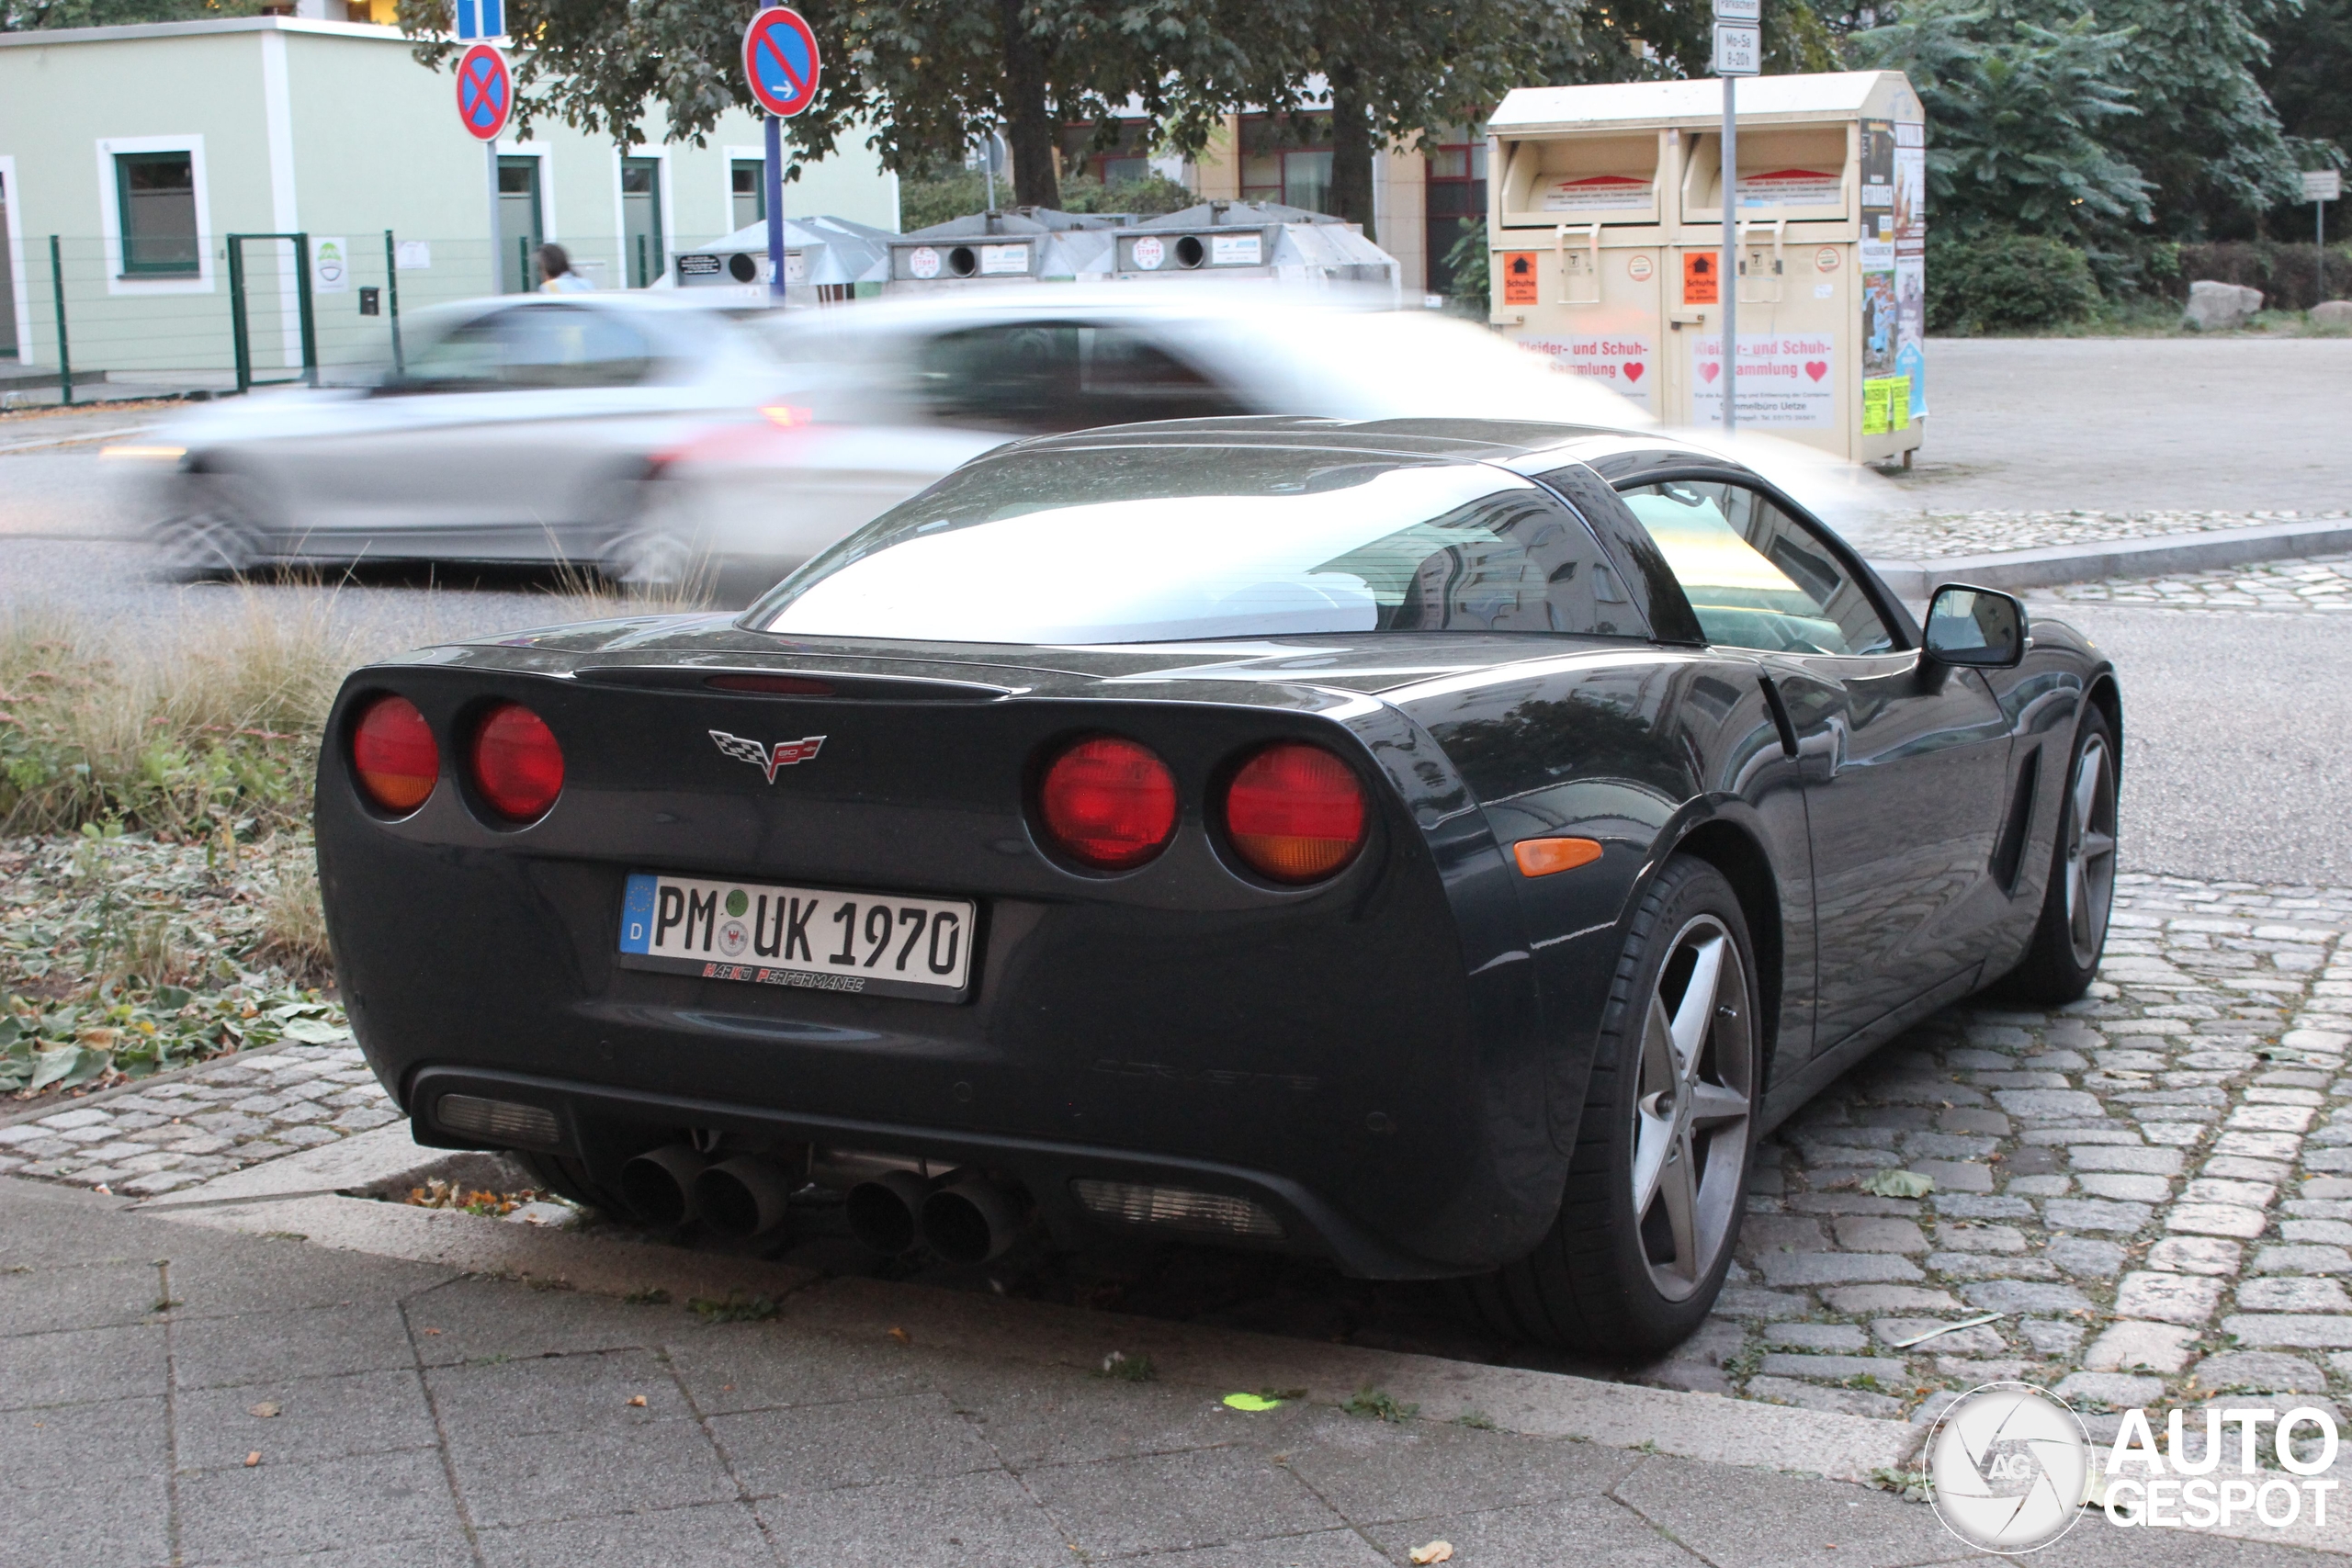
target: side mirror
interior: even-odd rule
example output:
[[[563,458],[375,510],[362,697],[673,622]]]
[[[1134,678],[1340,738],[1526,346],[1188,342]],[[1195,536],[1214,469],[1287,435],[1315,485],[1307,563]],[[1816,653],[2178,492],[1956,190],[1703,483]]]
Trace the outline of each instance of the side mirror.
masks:
[[[1948,665],[1997,669],[2013,668],[2021,661],[2026,645],[2026,615],[2020,601],[2007,592],[1957,584],[1939,586],[1931,599],[1925,628],[1924,651],[1928,658]]]

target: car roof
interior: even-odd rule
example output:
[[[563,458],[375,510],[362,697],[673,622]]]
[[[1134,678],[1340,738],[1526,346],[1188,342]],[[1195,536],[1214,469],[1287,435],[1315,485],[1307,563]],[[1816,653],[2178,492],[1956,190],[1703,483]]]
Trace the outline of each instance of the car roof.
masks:
[[[1532,473],[1573,463],[1596,464],[1632,454],[1744,471],[1746,466],[1694,443],[1654,432],[1539,422],[1483,419],[1404,418],[1365,420],[1270,415],[1193,419],[1094,428],[1072,434],[1039,437],[999,449],[1003,454],[1139,446],[1287,447],[1416,457],[1425,461],[1484,462]]]

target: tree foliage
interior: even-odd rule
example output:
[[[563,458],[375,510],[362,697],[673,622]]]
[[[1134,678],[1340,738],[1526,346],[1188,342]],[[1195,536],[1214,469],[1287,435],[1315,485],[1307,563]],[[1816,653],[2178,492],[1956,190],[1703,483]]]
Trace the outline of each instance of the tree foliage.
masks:
[[[2086,14],[2051,27],[2034,18],[2052,8],[2021,0],[1919,0],[1904,6],[1898,20],[1856,33],[1848,40],[1849,56],[1860,67],[1904,71],[1923,101],[1930,131],[1927,163],[1929,209],[1935,226],[1955,238],[2018,229],[2089,248],[2119,243],[2127,228],[2150,218],[2149,186],[2135,166],[2113,149],[2116,130],[2137,115],[2124,62],[2131,35],[2102,28]]]
[[[261,0],[0,0],[0,32],[73,28],[201,20],[257,15]]]
[[[2257,76],[2271,52],[2260,31],[2295,11],[2298,0],[2095,0],[2098,24],[2132,35],[2122,62],[2137,115],[2115,127],[2110,143],[2150,183],[2154,220],[2167,238],[2188,239],[2243,227],[2279,199],[2294,199],[2300,186],[2279,119]]]

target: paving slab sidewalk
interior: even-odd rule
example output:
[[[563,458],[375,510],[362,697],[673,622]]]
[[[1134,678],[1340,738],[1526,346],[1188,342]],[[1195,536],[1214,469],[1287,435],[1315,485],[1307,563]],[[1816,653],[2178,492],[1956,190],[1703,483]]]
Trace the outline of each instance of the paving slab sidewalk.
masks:
[[[15,1565],[453,1564],[1054,1564],[1145,1557],[1170,1566],[1402,1563],[1412,1548],[1443,1538],[1461,1564],[1934,1563],[1974,1557],[1925,1507],[1852,1483],[1648,1452],[1632,1445],[1449,1423],[1444,1404],[1396,1424],[1342,1413],[1321,1390],[1263,1415],[1227,1409],[1217,1394],[1315,1359],[1317,1347],[1094,1317],[1084,1353],[1125,1338],[1165,1363],[1153,1382],[1090,1376],[1057,1309],[854,1280],[788,1291],[768,1321],[713,1322],[643,1291],[635,1301],[319,1245],[294,1233],[252,1235],[130,1211],[125,1199],[0,1179],[0,1560]],[[2284,1566],[2315,1559],[2279,1544],[2115,1529],[2091,1515],[2043,1562]],[[1620,1389],[1625,1401],[1679,1400],[1692,1411],[1732,1408],[1709,1396]],[[447,1214],[476,1233],[518,1227]],[[234,1207],[185,1205],[182,1220]],[[645,1247],[682,1269],[692,1255]]]

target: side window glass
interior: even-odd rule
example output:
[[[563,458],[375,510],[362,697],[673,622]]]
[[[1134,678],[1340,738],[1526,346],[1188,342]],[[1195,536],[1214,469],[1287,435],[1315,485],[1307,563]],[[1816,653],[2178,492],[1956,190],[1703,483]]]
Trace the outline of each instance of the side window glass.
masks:
[[[1066,323],[1038,322],[978,328],[942,334],[921,343],[915,355],[914,374],[916,399],[933,419],[948,423],[1023,434],[1040,434],[1077,428],[1094,422],[1070,419],[1080,399],[1080,328]]]
[[[1080,327],[1079,392],[1082,400],[1077,427],[1187,418],[1228,416],[1250,412],[1238,397],[1178,355],[1133,329],[1116,326]]]
[[[463,322],[426,344],[409,347],[402,377],[388,386],[389,390],[447,391],[492,390],[500,387],[501,359],[499,342],[503,320],[512,311],[500,311]]]
[[[654,366],[652,346],[635,326],[607,311],[552,306],[535,306],[514,310],[499,319],[503,380],[510,387],[523,389],[611,387],[635,385],[646,378]]]
[[[1657,543],[1690,602],[1711,643],[1775,651],[1865,655],[1890,650],[1896,642],[1860,582],[1852,580],[1823,540],[1764,496],[1743,486],[1718,482],[1670,481],[1621,491],[1621,497]]]
[[[1374,599],[1378,631],[1522,631],[1635,636],[1641,630],[1631,605],[1585,524],[1547,494],[1512,491],[1491,495],[1364,544],[1311,569],[1315,574],[1334,574],[1360,581]]]

